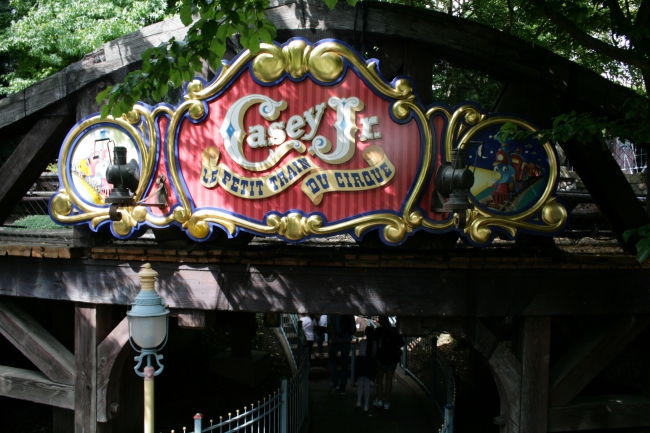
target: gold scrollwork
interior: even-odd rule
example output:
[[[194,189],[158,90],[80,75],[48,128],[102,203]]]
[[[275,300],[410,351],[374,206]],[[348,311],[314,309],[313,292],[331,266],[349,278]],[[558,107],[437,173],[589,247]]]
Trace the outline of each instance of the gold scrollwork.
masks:
[[[566,208],[557,202],[555,197],[550,197],[543,205],[541,212],[541,219],[544,224],[537,224],[515,219],[487,215],[477,212],[474,217],[465,230],[473,241],[480,245],[488,243],[491,239],[493,234],[492,229],[497,228],[504,230],[512,237],[516,237],[517,231],[521,229],[541,233],[546,233],[550,234],[556,232],[562,228],[566,223],[568,216]]]

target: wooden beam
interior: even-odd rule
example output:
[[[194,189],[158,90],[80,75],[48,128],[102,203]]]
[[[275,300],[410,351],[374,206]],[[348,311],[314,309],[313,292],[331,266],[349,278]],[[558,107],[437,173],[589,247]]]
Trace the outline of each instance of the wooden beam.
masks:
[[[35,371],[4,366],[0,366],[0,395],[12,398],[20,399],[53,406],[68,409],[72,409],[74,406],[75,395],[73,386],[54,382],[48,379],[43,373]]]
[[[121,376],[124,362],[128,357],[132,350],[128,340],[128,327],[127,320],[125,317],[99,345],[97,351],[97,422],[107,422],[119,413],[121,404],[120,395],[120,390]]]
[[[618,110],[626,98],[635,97],[634,92],[603,78],[597,73],[580,66],[539,46],[534,46],[520,39],[489,27],[442,13],[424,9],[372,1],[369,6],[365,35],[367,41],[377,45],[389,40],[401,40],[404,44],[419,42],[427,45],[427,49],[434,57],[446,59],[458,65],[482,71],[502,80],[520,76],[531,78],[538,84],[544,83],[565,94],[571,94],[576,105],[586,105],[597,111],[603,111],[615,117],[621,114]],[[355,31],[355,9],[339,3],[332,12],[324,4],[311,0],[305,0],[304,4],[308,12],[307,27],[336,31],[340,35],[347,31],[350,40]],[[303,28],[297,11],[300,6],[289,3],[277,6],[272,2],[267,12],[270,19],[280,31]],[[360,25],[357,21],[356,32],[360,31]]]
[[[399,72],[403,70],[405,61],[404,54],[404,45],[399,41],[392,40],[394,41],[387,41],[379,47],[379,49],[374,56],[379,62],[379,69],[383,77],[390,82]]]
[[[428,48],[426,44],[418,43],[410,43],[402,47],[404,61],[403,72],[412,79],[415,85],[419,98],[426,107],[433,102],[432,81],[434,58],[433,54]]]
[[[126,263],[114,261],[76,260],[45,260],[15,261],[8,257],[0,257],[0,295],[40,298],[99,304],[130,305],[141,288],[137,274],[143,262]],[[155,263],[154,268],[161,273],[155,288],[171,308],[211,310],[215,309],[228,310],[229,306],[225,290],[226,282],[219,266],[213,267],[198,267],[179,264]]]
[[[182,39],[187,31],[178,18],[152,25],[105,44],[97,50],[84,56],[82,60],[67,67],[63,70],[33,85],[21,92],[9,96],[0,101],[0,131],[14,122],[32,114],[47,108],[52,104],[71,96],[79,89],[98,79],[111,74],[118,73],[131,65],[141,61],[140,55],[148,48],[155,46],[174,37]]]
[[[73,355],[56,339],[27,313],[10,299],[0,298],[0,332],[38,368],[44,373],[47,378],[54,382],[71,385],[74,383],[75,368]]]
[[[178,322],[178,327],[186,329],[204,329],[210,326],[214,323],[215,317],[214,311],[198,310],[178,310],[176,311],[172,311],[172,316],[176,315]]]
[[[52,336],[71,352],[74,351],[74,304],[70,302],[51,302],[52,327],[51,330]],[[68,409],[57,407],[52,407],[52,433],[68,433],[74,431],[74,412],[72,408]]]
[[[504,80],[517,76],[525,76],[550,86],[565,94],[571,94],[576,104],[587,106],[586,111],[597,110],[615,117],[620,115],[619,108],[626,99],[636,96],[634,92],[545,49],[481,24],[425,9],[370,1],[366,25],[365,36],[367,41],[379,45],[388,40],[400,39],[404,43],[423,42],[432,55],[452,61],[459,65],[483,71]],[[147,48],[158,45],[173,36],[178,40],[183,39],[187,30],[177,17],[145,28],[106,44],[80,61],[21,92],[0,100],[0,130],[14,122],[43,109],[102,77],[133,66],[141,60],[140,56]],[[360,23],[355,24],[356,9],[339,3],[332,12],[319,0],[275,0],[270,2],[267,12],[269,18],[279,30],[279,34],[297,35],[298,31],[309,32],[328,30],[340,37],[360,32]],[[306,20],[302,15],[303,7]]]
[[[548,415],[548,432],[554,432],[573,431],[599,429],[608,429],[632,427],[646,427],[645,432],[650,425],[650,398],[643,395],[613,395],[603,396],[578,397],[567,406],[549,408]]]
[[[155,270],[161,274],[155,288],[170,307],[176,309],[301,312],[320,311],[327,313],[411,316],[520,316],[590,314],[650,314],[650,293],[647,288],[650,270],[625,269],[625,290],[620,290],[621,271],[594,269],[553,269],[551,279],[549,269],[478,269],[353,268],[347,267],[213,264],[209,265],[168,263],[154,263]],[[139,291],[138,272],[143,263],[74,259],[39,259],[15,257],[0,257],[0,295],[103,304],[129,305]]]
[[[74,123],[74,115],[69,114],[64,104],[61,103],[51,108],[50,112],[43,114],[0,169],[0,179],[4,180],[0,184],[0,223],[4,222],[14,207],[58,152],[62,141],[70,128]]]
[[[612,228],[616,235],[620,245],[629,253],[636,253],[635,238],[631,238],[627,243],[623,241],[622,235],[626,230],[640,227],[650,223],[650,217],[640,202],[618,164],[613,157],[609,149],[599,142],[593,142],[586,145],[573,140],[562,143],[562,148],[582,181]]]
[[[522,432],[533,433],[545,433],[547,429],[547,415],[549,380],[550,336],[550,316],[534,316],[523,318],[522,365],[521,408],[520,428]]]
[[[75,307],[75,367],[77,372],[74,385],[75,395],[75,433],[97,433],[98,429],[97,410],[97,376],[98,366],[97,347],[99,343],[105,336],[110,328],[110,311],[108,306],[77,303]]]
[[[549,399],[550,406],[564,406],[571,402],[586,385],[595,377],[626,347],[650,324],[650,315],[630,315],[608,322],[603,323],[600,327],[595,328],[590,331],[551,367]]]

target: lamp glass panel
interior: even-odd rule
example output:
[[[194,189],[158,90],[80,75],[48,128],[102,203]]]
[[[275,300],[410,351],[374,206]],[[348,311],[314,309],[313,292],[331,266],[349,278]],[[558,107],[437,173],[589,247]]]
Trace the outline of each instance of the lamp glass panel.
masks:
[[[133,341],[139,346],[144,349],[152,349],[158,346],[164,341],[167,330],[167,319],[165,314],[161,316],[149,317],[143,317],[131,316],[131,331]]]

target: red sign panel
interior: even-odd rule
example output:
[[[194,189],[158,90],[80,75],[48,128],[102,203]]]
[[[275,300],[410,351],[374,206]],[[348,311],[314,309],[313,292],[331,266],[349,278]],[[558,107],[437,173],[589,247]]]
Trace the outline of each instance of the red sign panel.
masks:
[[[455,229],[479,246],[490,243],[496,229],[514,237],[520,230],[550,234],[560,231],[567,220],[566,209],[553,198],[557,177],[557,163],[552,145],[532,140],[520,143],[499,143],[493,138],[500,125],[510,121],[529,131],[534,127],[520,119],[486,114],[475,104],[462,104],[453,108],[439,104],[426,108],[419,103],[410,80],[401,77],[389,83],[378,74],[376,60],[365,60],[344,43],[328,40],[312,45],[301,39],[294,39],[283,45],[263,45],[255,56],[246,50],[221,70],[210,84],[198,79],[188,84],[183,100],[178,106],[137,104],[132,112],[120,119],[91,116],[76,125],[65,140],[59,159],[62,190],[50,203],[51,217],[60,224],[87,224],[96,231],[108,227],[118,238],[128,238],[147,229],[177,225],[196,241],[206,240],[223,230],[231,237],[243,231],[265,236],[279,236],[288,241],[347,233],[358,239],[376,228],[385,242],[396,245],[418,230],[440,232]],[[114,147],[123,147],[128,162],[124,170],[139,171],[139,183],[125,204],[109,213],[113,185],[105,175]],[[442,165],[451,175],[456,168],[471,172],[474,183],[444,192],[433,180]],[[464,151],[462,167],[449,167],[453,149]]]

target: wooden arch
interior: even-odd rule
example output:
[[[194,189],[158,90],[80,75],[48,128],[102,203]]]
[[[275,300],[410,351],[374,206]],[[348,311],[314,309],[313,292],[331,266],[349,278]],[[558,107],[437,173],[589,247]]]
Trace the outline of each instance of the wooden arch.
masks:
[[[382,72],[389,80],[400,70],[413,77],[419,90],[431,85],[431,68],[434,57],[447,59],[460,65],[485,72],[501,80],[509,82],[496,109],[500,111],[516,111],[543,126],[548,125],[552,117],[571,110],[593,112],[618,118],[620,108],[626,99],[634,97],[635,93],[543,48],[486,26],[426,9],[376,2],[364,2],[366,10],[360,13],[342,2],[331,12],[321,0],[273,0],[268,9],[268,15],[279,31],[278,40],[300,35],[312,40],[334,37],[354,43],[380,47],[377,54]],[[101,80],[95,93],[105,85],[104,80],[121,80],[127,71],[138,66],[141,54],[148,48],[174,37],[183,38],[187,30],[177,18],[149,26],[137,32],[108,43],[79,62],[21,92],[0,101],[0,132],[12,126],[12,133],[26,132],[36,121],[50,119],[53,104],[64,101],[68,107],[70,99],[91,83]],[[595,146],[584,146],[569,142],[562,145],[564,150],[623,245],[622,234],[625,230],[647,224],[650,220],[611,154]],[[0,188],[0,209],[11,209],[19,197],[13,190],[35,178],[43,167],[43,155],[50,155],[60,141],[30,137],[14,154],[28,156],[20,159],[19,170],[15,164],[5,164],[0,170],[6,188]],[[0,222],[6,218],[8,211],[0,211]],[[625,246],[631,252],[635,252],[631,242]],[[430,98],[423,92],[423,101],[428,104]],[[68,117],[56,112],[61,120]]]

